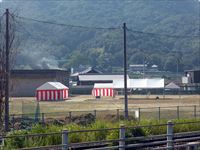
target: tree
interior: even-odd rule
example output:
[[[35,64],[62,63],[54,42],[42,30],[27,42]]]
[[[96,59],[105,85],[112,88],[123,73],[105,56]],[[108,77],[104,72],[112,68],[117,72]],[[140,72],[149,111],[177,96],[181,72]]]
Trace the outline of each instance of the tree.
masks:
[[[170,58],[169,56],[165,62],[164,67],[164,68],[166,71],[170,71],[175,72],[176,70],[177,64],[176,59],[173,58],[175,57],[170,56]]]
[[[143,64],[144,56],[145,55],[141,52],[136,52],[135,54],[130,57],[129,61],[130,65],[132,63],[139,64]]]
[[[73,52],[69,58],[68,57],[67,63],[66,63],[62,66],[68,68],[74,67],[75,68],[80,66],[81,65],[87,65],[89,64],[89,60],[86,55],[80,52],[80,51],[77,51]]]
[[[163,67],[163,63],[161,58],[159,54],[152,54],[151,56],[150,54],[149,60],[150,58],[149,62],[151,65],[155,65],[154,64],[158,66],[159,69],[162,69]]]

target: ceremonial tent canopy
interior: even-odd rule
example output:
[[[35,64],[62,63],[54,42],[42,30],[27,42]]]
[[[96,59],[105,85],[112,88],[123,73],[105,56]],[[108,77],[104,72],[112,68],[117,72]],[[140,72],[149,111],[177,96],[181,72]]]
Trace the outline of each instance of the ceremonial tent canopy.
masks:
[[[111,97],[115,96],[116,93],[114,89],[113,88],[113,84],[111,83],[95,83],[94,87],[92,91],[92,95],[96,97],[99,96],[111,96]]]
[[[70,89],[61,83],[59,82],[47,82],[45,83],[39,87],[37,88],[36,93],[36,97],[39,102],[39,100],[46,101],[52,101],[63,100],[68,98],[68,90]]]

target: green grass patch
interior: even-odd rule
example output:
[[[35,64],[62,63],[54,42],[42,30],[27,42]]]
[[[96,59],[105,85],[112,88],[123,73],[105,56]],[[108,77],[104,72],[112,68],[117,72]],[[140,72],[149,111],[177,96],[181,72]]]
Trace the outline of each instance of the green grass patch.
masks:
[[[139,122],[135,121],[122,121],[113,123],[99,120],[96,121],[96,122],[85,126],[72,123],[67,125],[60,126],[56,125],[47,125],[44,127],[41,125],[37,125],[33,126],[31,130],[27,131],[28,130],[23,130],[15,131],[8,133],[7,136],[24,135],[28,134],[45,133],[56,132],[60,132],[63,130],[73,131],[78,130],[87,130],[100,129],[113,128],[117,128],[122,124],[123,124],[128,127],[146,126],[150,126],[148,127],[128,128],[126,131],[126,137],[132,137],[145,136],[162,134],[166,134],[167,129],[166,125],[154,127],[150,125],[166,124],[167,120],[158,121],[156,120],[144,120]],[[4,149],[15,149],[27,147],[33,147],[51,145],[57,145],[61,144],[62,138],[61,140],[61,135],[48,135],[50,136],[34,137],[19,137],[9,138],[5,140],[5,144]],[[102,130],[103,131],[91,132],[73,133],[69,134],[69,142],[72,143],[95,141],[105,140],[118,139],[119,135],[119,131],[117,130],[108,131]],[[189,124],[182,124],[174,125],[174,132],[183,132],[196,131],[200,130],[200,123],[193,123]],[[188,119],[182,120],[184,119],[180,120],[173,120],[174,123],[200,121],[200,120]],[[117,144],[116,142],[114,143],[110,143],[113,145]],[[134,141],[131,142],[134,143]]]

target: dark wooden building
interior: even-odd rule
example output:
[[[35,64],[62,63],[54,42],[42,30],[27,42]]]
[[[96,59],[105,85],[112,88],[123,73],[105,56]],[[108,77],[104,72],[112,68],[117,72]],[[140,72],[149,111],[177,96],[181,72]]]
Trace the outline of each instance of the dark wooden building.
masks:
[[[68,86],[69,86],[69,78],[70,72],[66,70],[52,69],[48,70],[11,70],[10,78],[11,76],[10,85],[10,94],[11,96],[20,97],[28,97],[35,96],[35,89],[46,82],[60,82],[65,85]]]
[[[75,86],[79,85],[80,81],[79,83],[79,76],[82,75],[87,75],[92,74],[93,75],[104,74],[102,72],[97,69],[93,67],[88,67],[88,68],[80,72],[77,72],[70,75],[70,86]]]

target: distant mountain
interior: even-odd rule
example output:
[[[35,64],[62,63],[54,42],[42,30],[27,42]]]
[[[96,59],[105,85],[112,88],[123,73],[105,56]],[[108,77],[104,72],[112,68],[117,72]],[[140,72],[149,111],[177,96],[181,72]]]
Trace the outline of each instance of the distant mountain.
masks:
[[[46,23],[42,23],[19,18],[16,18],[18,31],[21,42],[21,52],[17,58],[16,68],[56,68],[60,67],[64,68],[73,67],[77,67],[81,65],[101,67],[104,71],[109,71],[114,67],[123,67],[123,35],[122,26],[123,22],[127,22],[127,29],[128,64],[140,63],[144,62],[150,66],[154,64],[158,65],[160,70],[176,71],[177,64],[180,70],[196,68],[200,65],[199,37],[191,37],[199,35],[199,3],[195,0],[105,0],[59,0],[55,1],[47,0],[5,0],[2,4],[3,8],[10,8],[10,12],[15,11],[19,16],[71,25],[84,26],[94,28],[83,28],[67,26],[60,26]],[[98,27],[118,27],[122,29],[108,30],[98,29]],[[155,34],[145,34],[147,33],[157,33]],[[171,35],[169,36],[160,36],[163,35]]]

